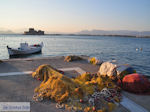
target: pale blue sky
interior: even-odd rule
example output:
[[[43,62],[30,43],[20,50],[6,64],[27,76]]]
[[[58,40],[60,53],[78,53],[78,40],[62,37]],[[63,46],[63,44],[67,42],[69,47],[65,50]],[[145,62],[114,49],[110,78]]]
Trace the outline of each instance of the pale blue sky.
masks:
[[[25,28],[33,27],[37,29],[40,29],[45,30],[51,32],[77,32],[81,30],[90,30],[94,29],[105,30],[136,30],[140,31],[149,30],[150,32],[150,0],[0,0],[0,29],[9,29],[17,32],[22,30]]]

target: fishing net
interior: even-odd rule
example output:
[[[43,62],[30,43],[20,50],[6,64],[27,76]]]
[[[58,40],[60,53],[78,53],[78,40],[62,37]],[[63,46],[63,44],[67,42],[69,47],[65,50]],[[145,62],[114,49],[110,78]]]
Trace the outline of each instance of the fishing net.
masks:
[[[148,78],[147,78],[143,75],[136,73],[132,73],[134,74],[129,74],[124,77],[122,81],[121,83],[120,81],[120,86],[125,90],[133,93],[140,94],[144,94],[142,95],[146,94],[149,95],[150,93],[150,82]]]
[[[68,56],[66,56],[64,60],[64,61],[68,62],[75,61],[82,60],[82,58],[78,56],[72,55]]]
[[[32,77],[42,81],[45,82],[49,79],[49,77],[55,74],[56,75],[61,75],[61,73],[59,73],[59,71],[51,66],[46,64],[42,64],[44,65],[41,65],[37,68],[35,72],[32,73]]]
[[[120,101],[119,92],[117,86],[107,77],[103,77],[99,76],[96,74],[85,73],[75,78],[71,78],[67,77],[59,72],[59,71],[49,65],[42,65],[31,75],[35,78],[40,78],[40,80],[42,80],[41,84],[34,90],[35,94],[34,93],[33,99],[36,101],[42,101],[42,100],[47,98],[53,100],[57,102],[56,108],[61,109],[67,109],[71,111],[83,111],[87,112],[94,111],[100,112],[108,111],[108,112],[114,109],[115,105],[114,101],[115,102],[119,102]]]
[[[99,65],[102,64],[102,61],[96,57],[91,57],[93,58],[89,58],[88,60],[91,64],[95,65]]]
[[[49,98],[53,99],[57,102],[64,102],[69,96],[78,86],[73,80],[65,76],[58,72],[59,71],[55,69],[49,65],[42,65],[31,75],[35,78],[41,78],[39,79],[43,81],[42,82],[39,87],[35,88],[35,92],[34,99],[36,100],[40,99]]]

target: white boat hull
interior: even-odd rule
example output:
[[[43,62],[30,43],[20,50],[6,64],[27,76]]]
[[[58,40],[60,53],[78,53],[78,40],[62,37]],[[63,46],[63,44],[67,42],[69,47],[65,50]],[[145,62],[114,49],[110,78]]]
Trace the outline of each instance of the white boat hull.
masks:
[[[22,49],[24,50],[20,49],[16,49],[7,47],[9,55],[11,56],[20,55],[24,55],[38,53],[42,51],[42,49],[43,45],[38,45],[40,46],[31,46],[27,49]]]
[[[34,53],[41,52],[41,48],[33,48],[35,49],[27,50],[22,50],[12,49],[8,49],[9,56],[10,55],[19,55],[32,54]]]

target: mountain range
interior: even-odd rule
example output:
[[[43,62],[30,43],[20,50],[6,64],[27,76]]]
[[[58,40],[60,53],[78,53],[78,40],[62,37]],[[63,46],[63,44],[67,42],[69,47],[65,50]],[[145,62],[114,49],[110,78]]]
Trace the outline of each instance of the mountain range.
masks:
[[[136,31],[122,30],[107,31],[105,30],[82,30],[84,31],[77,32],[77,34],[84,35],[122,35],[131,36],[135,36],[139,37],[142,36],[150,36],[150,31]]]
[[[15,33],[10,30],[0,30],[0,34],[13,34]]]
[[[105,35],[114,36],[112,35],[119,36],[129,36],[144,37],[150,37],[150,31],[137,31],[123,30],[109,30],[111,31],[105,30],[83,30],[75,33],[71,33],[77,35]],[[14,31],[1,29],[0,30],[0,34],[18,34],[13,32]],[[55,33],[58,34],[67,34],[65,33]],[[18,31],[21,32],[25,32],[23,31]],[[20,34],[22,33],[17,33]],[[50,32],[49,34],[51,34]]]

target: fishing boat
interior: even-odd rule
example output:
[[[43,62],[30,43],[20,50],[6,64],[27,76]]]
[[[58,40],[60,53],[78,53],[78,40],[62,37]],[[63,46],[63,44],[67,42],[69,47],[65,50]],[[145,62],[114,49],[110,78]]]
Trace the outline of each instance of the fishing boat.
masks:
[[[9,55],[9,56],[13,56],[26,55],[31,54],[38,53],[42,51],[43,43],[42,41],[40,44],[28,45],[28,43],[24,42],[26,43],[20,43],[20,47],[18,48],[12,48],[8,46],[7,47]]]

